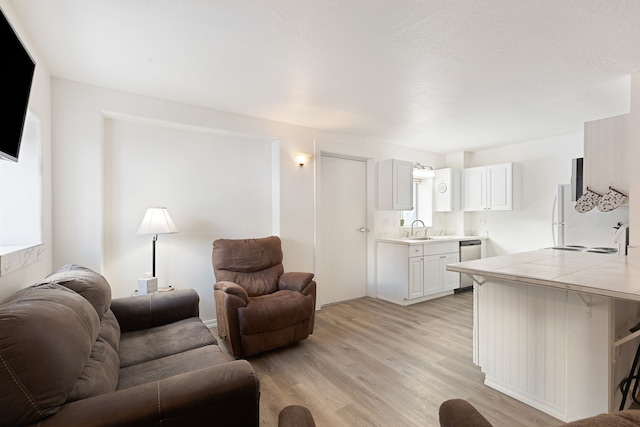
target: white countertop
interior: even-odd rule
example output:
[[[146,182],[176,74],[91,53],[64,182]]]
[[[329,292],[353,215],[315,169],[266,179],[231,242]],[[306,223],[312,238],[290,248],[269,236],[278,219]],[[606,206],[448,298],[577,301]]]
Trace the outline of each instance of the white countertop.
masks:
[[[447,265],[447,270],[470,274],[487,278],[500,279],[524,284],[545,286],[628,300],[640,301],[640,257],[620,256],[613,254],[603,254],[545,249],[534,251],[494,257]]]
[[[446,241],[454,241],[477,240],[486,240],[486,237],[474,236],[430,236],[427,238],[378,238],[377,241],[380,242],[392,243],[407,244],[407,245],[414,244],[425,244],[436,243]]]

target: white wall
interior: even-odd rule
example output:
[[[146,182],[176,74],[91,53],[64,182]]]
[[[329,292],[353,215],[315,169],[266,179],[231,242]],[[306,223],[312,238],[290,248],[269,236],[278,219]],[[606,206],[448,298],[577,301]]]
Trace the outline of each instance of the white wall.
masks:
[[[571,134],[526,142],[467,154],[465,167],[469,167],[511,162],[520,163],[522,170],[521,209],[510,211],[465,212],[465,229],[477,230],[481,235],[488,234],[487,256],[499,255],[543,248],[553,245],[551,226],[551,218],[556,188],[557,184],[566,184],[570,182],[571,174],[571,158],[583,157],[583,133]]]
[[[314,164],[322,151],[372,159],[369,172],[370,195],[374,194],[375,176],[372,166],[378,160],[391,157],[444,166],[444,156],[363,139],[195,107],[54,78],[52,82],[54,193],[54,267],[68,263],[77,263],[102,272],[116,290],[117,295],[127,294],[135,285],[135,278],[146,271],[150,249],[149,239],[135,234],[144,208],[151,204],[172,204],[170,211],[182,233],[160,237],[158,244],[158,269],[167,268],[164,274],[179,287],[194,287],[201,296],[201,313],[204,320],[211,320],[214,314],[212,294],[211,242],[218,237],[253,237],[267,230],[282,237],[285,270],[314,272],[316,250],[315,243],[315,181]],[[152,197],[143,193],[152,183],[134,186],[135,181],[146,181],[144,174],[158,174],[154,165],[161,160],[144,155],[160,140],[168,145],[172,166],[164,163],[162,169],[174,179],[165,182],[166,192],[158,192]],[[369,247],[368,290],[374,293],[373,243]],[[294,160],[297,152],[313,153],[311,164],[301,168]],[[252,187],[269,195],[251,206],[251,195],[245,193]],[[253,175],[243,167],[245,160],[260,169]],[[211,188],[211,194],[205,205],[198,204],[207,188]],[[202,210],[219,210],[203,221]],[[175,260],[167,267],[160,267],[161,258]],[[175,152],[182,150],[193,150],[181,159]],[[239,191],[227,191],[227,186],[245,188]],[[369,204],[372,218],[375,200],[370,199]],[[255,223],[246,219],[247,209]],[[198,157],[204,147],[211,150]],[[216,155],[216,159],[207,162],[206,158]],[[187,261],[189,250],[193,256]],[[171,182],[183,183],[176,187]]]
[[[215,281],[211,264],[211,244],[217,238],[265,237],[272,234],[272,145],[277,143],[268,140],[217,134],[196,129],[185,129],[135,122],[119,119],[106,119],[104,130],[104,225],[103,273],[109,278],[114,297],[130,295],[136,287],[136,280],[152,269],[152,235],[135,235],[147,207],[166,206],[179,230],[177,234],[159,236],[156,246],[156,272],[159,286],[191,287],[197,290],[202,300],[201,317],[208,319],[215,318],[214,301],[211,286]]]
[[[42,239],[45,251],[40,261],[0,278],[0,301],[18,289],[32,284],[51,272],[52,254],[52,238],[51,207],[52,203],[51,166],[51,92],[49,72],[43,64],[40,55],[17,19],[8,0],[0,0],[0,7],[34,60],[36,65],[29,102],[29,111],[35,115],[40,123],[40,161],[41,167],[40,186],[42,193],[40,204],[41,208],[41,221]]]

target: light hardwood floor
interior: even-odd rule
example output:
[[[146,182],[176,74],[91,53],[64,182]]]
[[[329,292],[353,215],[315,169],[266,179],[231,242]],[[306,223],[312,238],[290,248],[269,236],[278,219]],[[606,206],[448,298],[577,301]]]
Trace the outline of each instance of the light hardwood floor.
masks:
[[[249,358],[261,380],[261,426],[276,426],[279,411],[287,405],[296,404],[308,406],[318,426],[438,426],[438,407],[445,399],[466,398],[496,426],[559,426],[562,422],[483,385],[483,374],[472,362],[472,292],[466,292],[406,307],[402,307],[373,298],[365,298],[324,307],[316,313],[315,331],[307,340],[292,346]]]

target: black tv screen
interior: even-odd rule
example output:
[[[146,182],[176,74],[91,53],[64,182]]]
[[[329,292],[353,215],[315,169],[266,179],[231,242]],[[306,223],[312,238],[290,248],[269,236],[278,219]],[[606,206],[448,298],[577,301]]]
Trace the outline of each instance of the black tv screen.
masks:
[[[30,92],[35,68],[35,64],[3,13],[1,17],[0,28],[0,42],[2,58],[0,69],[0,78],[6,88],[2,96],[3,107],[0,116],[0,158],[18,161],[21,140],[26,117]]]

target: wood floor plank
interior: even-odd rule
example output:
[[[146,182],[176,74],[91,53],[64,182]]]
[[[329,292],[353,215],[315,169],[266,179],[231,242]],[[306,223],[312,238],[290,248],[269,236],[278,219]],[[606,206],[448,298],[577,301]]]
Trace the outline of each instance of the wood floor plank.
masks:
[[[300,343],[249,358],[261,381],[261,426],[276,427],[279,411],[287,405],[295,404],[307,406],[314,416],[317,426],[386,426],[411,427],[438,426],[438,408],[443,401],[452,398],[465,398],[477,407],[496,427],[539,426],[558,426],[564,423],[483,385],[484,375],[472,362],[472,312],[473,292],[467,292],[404,307],[373,298],[365,298],[324,307],[316,313],[315,331],[308,339]]]

